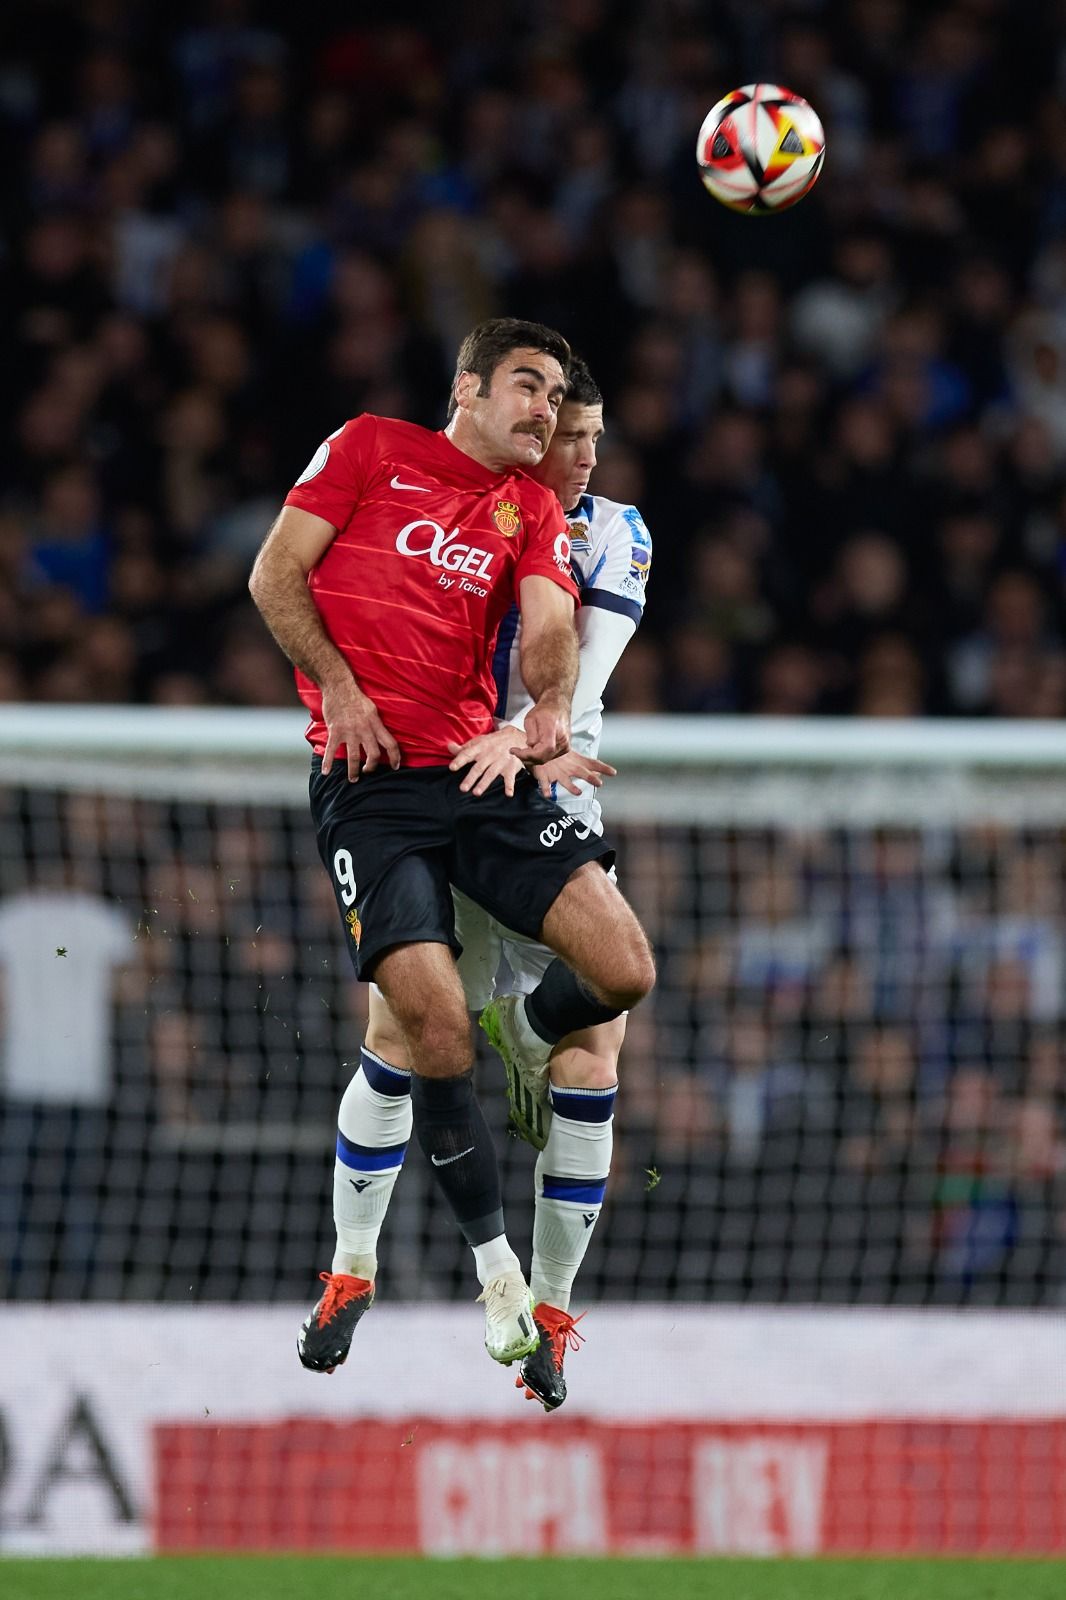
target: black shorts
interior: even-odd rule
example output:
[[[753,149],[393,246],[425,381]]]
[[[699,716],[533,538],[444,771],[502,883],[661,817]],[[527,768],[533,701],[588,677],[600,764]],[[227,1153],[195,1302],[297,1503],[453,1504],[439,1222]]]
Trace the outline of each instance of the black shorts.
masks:
[[[440,766],[377,771],[350,783],[342,760],[324,777],[318,756],[311,761],[310,801],[320,855],[331,879],[346,932],[346,943],[358,977],[369,981],[374,963],[389,947],[412,942],[447,943],[458,955],[451,890],[453,884],[510,929],[538,939],[544,917],[572,872],[587,861],[600,861],[607,871],[614,861],[614,850],[579,819],[544,798],[532,776],[519,774],[513,798],[506,796],[501,778],[480,798],[459,791],[464,775]]]

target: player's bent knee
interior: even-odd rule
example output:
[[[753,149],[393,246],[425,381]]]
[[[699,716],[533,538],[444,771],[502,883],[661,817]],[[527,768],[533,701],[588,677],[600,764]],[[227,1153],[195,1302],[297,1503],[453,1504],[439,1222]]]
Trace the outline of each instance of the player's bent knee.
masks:
[[[424,1076],[441,1077],[459,1076],[472,1068],[473,1056],[469,1019],[464,1011],[458,1016],[424,1016],[410,1023],[407,1029],[412,1070]]]
[[[469,1019],[461,986],[450,951],[445,946],[413,944],[392,949],[379,960],[374,973],[392,1017],[407,1045],[409,1069],[424,1076],[443,1077],[459,1075],[473,1067],[473,1052]]]
[[[599,987],[605,1003],[620,1010],[631,1010],[652,991],[656,978],[655,963],[650,949],[642,933],[639,939],[613,953],[609,965],[603,974]]]
[[[630,979],[632,998],[627,1009],[647,997],[655,986],[657,976],[653,954],[643,940],[640,949],[634,952],[633,967]]]

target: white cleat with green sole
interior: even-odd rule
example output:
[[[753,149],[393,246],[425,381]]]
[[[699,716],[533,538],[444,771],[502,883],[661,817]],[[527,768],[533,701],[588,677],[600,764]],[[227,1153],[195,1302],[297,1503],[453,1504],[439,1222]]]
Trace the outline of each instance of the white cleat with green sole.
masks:
[[[549,1078],[548,1064],[551,1048],[546,1042],[536,1050],[521,1042],[515,1022],[515,1009],[525,1001],[522,995],[505,995],[491,1002],[481,1013],[479,1026],[505,1064],[510,1126],[514,1132],[539,1151],[546,1146],[552,1115],[548,1094]]]
[[[487,1283],[477,1301],[485,1306],[486,1328],[485,1346],[490,1356],[499,1363],[508,1365],[532,1353],[539,1344],[540,1334],[533,1313],[534,1301],[530,1290],[520,1271],[501,1274]]]

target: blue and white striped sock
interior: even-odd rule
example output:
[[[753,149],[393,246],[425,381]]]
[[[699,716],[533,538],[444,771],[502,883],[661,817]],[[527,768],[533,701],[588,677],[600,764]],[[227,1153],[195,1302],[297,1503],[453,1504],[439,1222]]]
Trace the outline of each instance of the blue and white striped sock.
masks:
[[[339,1111],[334,1180],[334,1218],[338,1240],[331,1270],[374,1281],[377,1269],[376,1250],[378,1237],[403,1162],[412,1129],[410,1073],[396,1067],[364,1048],[360,1056],[360,1065],[344,1093]]]
[[[553,1114],[548,1140],[536,1163],[535,1214],[530,1284],[536,1304],[543,1302],[568,1311],[573,1285],[600,1213],[609,1174],[613,1143],[613,1112],[618,1085],[605,1089],[549,1088],[549,1096]]]

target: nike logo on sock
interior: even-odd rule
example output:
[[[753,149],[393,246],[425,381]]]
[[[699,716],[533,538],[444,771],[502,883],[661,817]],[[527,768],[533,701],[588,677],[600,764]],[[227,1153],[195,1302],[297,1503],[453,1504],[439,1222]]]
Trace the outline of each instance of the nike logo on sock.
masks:
[[[431,1161],[434,1166],[441,1167],[454,1162],[460,1159],[466,1155],[474,1152],[475,1147],[469,1147],[469,1148],[454,1155],[444,1158],[438,1158],[435,1154],[431,1155]]]
[[[397,490],[404,490],[416,492],[430,492],[428,488],[429,487],[409,484],[401,481],[396,474],[391,481],[391,487]]]

